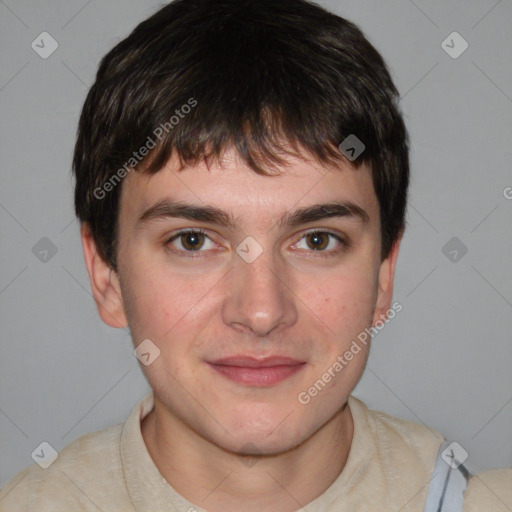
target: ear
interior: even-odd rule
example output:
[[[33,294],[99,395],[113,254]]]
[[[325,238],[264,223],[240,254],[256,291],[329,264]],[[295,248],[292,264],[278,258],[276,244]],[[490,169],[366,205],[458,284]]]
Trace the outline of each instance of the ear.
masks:
[[[107,325],[117,328],[123,328],[128,325],[124,309],[119,281],[117,274],[101,257],[99,254],[88,223],[83,223],[81,227],[81,236],[85,261],[90,280],[92,293],[96,303],[100,317]]]
[[[387,258],[381,262],[379,273],[378,292],[376,307],[374,311],[372,325],[374,325],[377,321],[386,319],[390,308],[393,292],[394,277],[396,264],[401,241],[401,237],[395,241]]]

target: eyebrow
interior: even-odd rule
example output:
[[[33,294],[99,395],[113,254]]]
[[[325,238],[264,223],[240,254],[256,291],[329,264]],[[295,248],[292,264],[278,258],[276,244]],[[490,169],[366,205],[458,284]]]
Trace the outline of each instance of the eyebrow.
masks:
[[[168,200],[161,200],[144,211],[138,220],[136,225],[140,225],[157,220],[171,218],[179,218],[216,224],[234,230],[236,226],[235,218],[230,213],[209,205],[202,206]],[[286,226],[293,227],[307,223],[335,217],[348,217],[367,223],[369,219],[369,215],[364,209],[352,202],[339,201],[322,204],[317,204],[297,209],[292,212],[285,212],[276,223],[280,227]]]

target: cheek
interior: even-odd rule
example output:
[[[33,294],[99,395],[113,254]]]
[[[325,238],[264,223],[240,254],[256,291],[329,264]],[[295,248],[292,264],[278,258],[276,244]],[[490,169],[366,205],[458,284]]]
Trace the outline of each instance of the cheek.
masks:
[[[188,345],[193,342],[202,325],[201,319],[213,314],[210,310],[217,293],[216,285],[219,280],[218,276],[211,276],[187,277],[160,267],[153,265],[144,268],[133,266],[133,270],[129,275],[127,290],[123,290],[123,295],[128,296],[127,314],[132,334],[135,341],[150,338],[164,352],[186,351]],[[175,342],[180,339],[180,343]]]
[[[367,271],[358,268],[344,269],[339,273],[315,279],[315,287],[311,289],[311,279],[305,279],[301,285],[302,292],[301,297],[305,297],[304,302],[330,330],[332,335],[342,336],[344,339],[347,334],[354,334],[353,330],[361,329],[370,324],[377,297],[377,278],[374,270],[368,267]]]
[[[143,330],[148,336],[152,336],[158,339],[166,338],[181,323],[187,323],[193,314],[194,305],[198,302],[198,291],[192,286],[188,285],[178,277],[173,278],[157,276],[146,274],[144,280],[135,280],[132,284],[132,293],[136,298],[131,318],[137,330]]]

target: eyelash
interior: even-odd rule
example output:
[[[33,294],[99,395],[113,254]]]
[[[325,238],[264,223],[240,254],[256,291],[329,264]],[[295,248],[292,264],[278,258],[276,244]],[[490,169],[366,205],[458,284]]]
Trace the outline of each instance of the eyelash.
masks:
[[[328,251],[322,250],[316,251],[312,249],[307,252],[316,253],[314,257],[329,257],[336,256],[349,247],[349,243],[337,234],[327,230],[313,229],[302,234],[299,241],[311,234],[325,234],[330,236],[337,240],[341,245],[341,247],[337,249]],[[190,233],[203,235],[211,240],[211,239],[205,231],[200,228],[192,228],[188,229],[182,230],[175,234],[164,243],[166,247],[174,241],[178,239],[182,236]],[[177,254],[181,257],[195,258],[206,257],[201,254],[208,251],[197,251],[177,250],[169,249],[173,254]]]

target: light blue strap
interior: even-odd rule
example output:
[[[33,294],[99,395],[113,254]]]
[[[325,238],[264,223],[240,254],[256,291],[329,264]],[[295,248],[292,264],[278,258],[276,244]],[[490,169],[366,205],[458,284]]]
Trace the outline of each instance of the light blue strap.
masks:
[[[449,441],[444,441],[441,445],[439,449],[430,484],[425,507],[423,512],[462,512],[463,508],[464,494],[470,475],[466,468],[458,461],[453,449],[449,448],[451,444]]]

